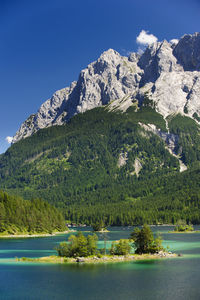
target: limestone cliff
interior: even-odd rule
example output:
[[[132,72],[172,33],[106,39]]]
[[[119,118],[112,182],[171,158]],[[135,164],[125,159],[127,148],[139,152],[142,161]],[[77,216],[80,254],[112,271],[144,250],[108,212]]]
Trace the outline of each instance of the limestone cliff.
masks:
[[[136,53],[131,53],[129,57],[122,56],[117,52],[111,49],[103,53],[98,60],[88,65],[86,69],[82,70],[80,74],[77,82],[73,82],[70,86],[58,91],[49,99],[43,103],[36,114],[32,114],[21,126],[13,138],[14,143],[31,135],[39,129],[54,125],[61,125],[67,122],[73,115],[84,112],[99,106],[108,105],[108,109],[113,110],[118,109],[124,112],[134,103],[141,104],[146,94],[149,98],[153,100],[155,109],[166,118],[169,114],[179,113],[199,119],[200,113],[200,102],[199,98],[200,92],[200,33],[196,33],[192,35],[185,35],[176,43],[164,41],[155,43],[147,47],[145,51],[140,55]]]

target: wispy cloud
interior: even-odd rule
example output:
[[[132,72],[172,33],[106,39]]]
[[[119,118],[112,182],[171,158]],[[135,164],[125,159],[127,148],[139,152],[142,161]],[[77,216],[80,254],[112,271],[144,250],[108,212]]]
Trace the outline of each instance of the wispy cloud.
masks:
[[[13,138],[14,137],[9,136],[8,135],[5,139],[9,145],[10,143],[11,145]]]
[[[158,38],[152,34],[149,34],[148,31],[142,30],[138,36],[137,35],[136,41],[139,46],[138,49],[137,53],[141,55],[144,51],[147,46],[152,44],[158,41]]]
[[[137,44],[145,46],[148,45],[150,45],[158,41],[158,38],[152,34],[149,34],[148,31],[142,30],[138,36],[137,36],[136,40]]]

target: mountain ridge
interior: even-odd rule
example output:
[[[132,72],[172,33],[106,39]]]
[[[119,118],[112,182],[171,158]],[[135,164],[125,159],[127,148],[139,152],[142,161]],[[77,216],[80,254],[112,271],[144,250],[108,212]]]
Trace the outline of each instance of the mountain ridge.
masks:
[[[75,115],[100,106],[108,105],[108,110],[120,110],[124,112],[131,106],[139,107],[147,94],[153,102],[156,110],[166,118],[168,116],[174,113],[180,113],[200,121],[200,104],[198,96],[200,92],[200,33],[196,33],[192,35],[184,35],[177,43],[164,41],[155,43],[147,47],[145,51],[140,55],[137,53],[131,53],[128,57],[120,55],[117,51],[110,49],[102,53],[98,59],[80,72],[78,80],[71,83],[70,87],[64,88],[54,93],[52,97],[43,103],[36,114],[32,114],[21,126],[13,138],[13,143],[29,136],[36,132],[40,129],[55,125],[63,125]]]

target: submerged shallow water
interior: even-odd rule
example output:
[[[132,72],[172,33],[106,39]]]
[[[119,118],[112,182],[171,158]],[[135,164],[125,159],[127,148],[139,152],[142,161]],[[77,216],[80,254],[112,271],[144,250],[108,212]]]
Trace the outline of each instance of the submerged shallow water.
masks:
[[[54,249],[59,243],[67,238],[67,235],[61,235],[52,237],[23,239],[8,239],[0,240],[0,299],[32,299],[36,300],[44,299],[95,300],[104,299],[109,300],[144,299],[153,300],[157,299],[168,300],[175,299],[192,300],[200,300],[200,233],[190,234],[171,234],[167,232],[173,227],[156,226],[151,228],[155,232],[161,232],[164,240],[164,245],[174,252],[184,254],[181,258],[157,260],[102,264],[94,265],[74,264],[69,265],[16,262],[14,257],[38,257],[50,255],[56,253]],[[106,236],[107,241],[106,243],[107,247],[110,245],[111,241],[129,237],[134,228],[122,227],[114,227]],[[104,247],[104,236],[99,233],[99,247]],[[198,225],[195,229],[200,229]]]

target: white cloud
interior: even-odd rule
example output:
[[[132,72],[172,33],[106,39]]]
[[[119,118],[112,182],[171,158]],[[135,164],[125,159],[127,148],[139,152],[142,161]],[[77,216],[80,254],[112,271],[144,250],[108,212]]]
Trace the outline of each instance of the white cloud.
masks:
[[[13,137],[9,136],[7,136],[5,140],[6,140],[8,144],[11,144],[13,139]]]
[[[137,35],[136,41],[138,44],[146,46],[144,45],[150,45],[158,41],[157,37],[152,34],[149,34],[148,31],[142,30],[138,36]]]
[[[177,39],[173,39],[169,41],[171,42],[169,43],[174,44],[176,44],[180,41]]]

